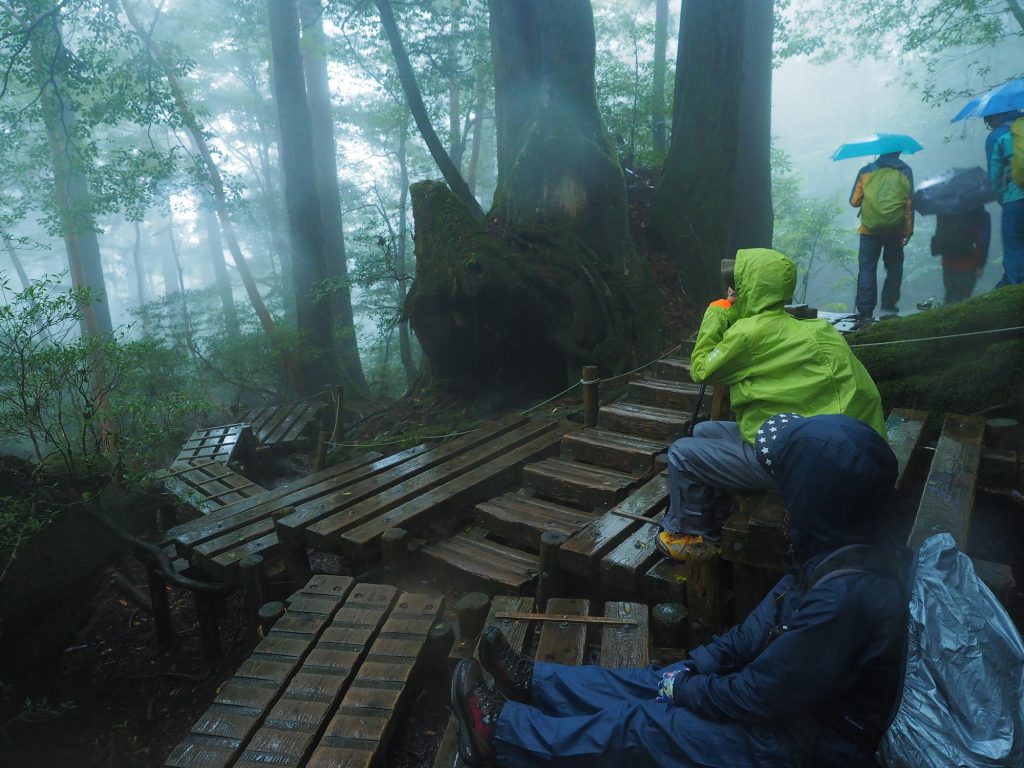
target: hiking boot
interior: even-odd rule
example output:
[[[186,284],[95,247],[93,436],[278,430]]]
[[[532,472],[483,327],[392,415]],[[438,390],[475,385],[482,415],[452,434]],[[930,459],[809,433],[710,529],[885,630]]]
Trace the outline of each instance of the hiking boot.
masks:
[[[452,710],[459,723],[459,755],[468,766],[481,766],[493,763],[496,757],[494,742],[496,722],[505,703],[504,698],[485,684],[480,664],[474,659],[462,659],[457,666],[452,679],[450,693]]]
[[[880,313],[880,319],[886,319],[898,316],[899,312],[898,308],[894,307],[882,307]]]
[[[532,696],[532,677],[535,663],[527,656],[517,652],[510,646],[502,632],[497,627],[488,627],[483,633],[479,642],[479,657],[482,667],[492,676],[499,691],[509,699],[522,703],[530,704]]]
[[[700,535],[674,533],[662,530],[655,541],[656,547],[662,554],[671,559],[681,562],[685,560],[688,548],[700,543],[707,543],[716,546],[713,542],[706,540],[704,536]]]

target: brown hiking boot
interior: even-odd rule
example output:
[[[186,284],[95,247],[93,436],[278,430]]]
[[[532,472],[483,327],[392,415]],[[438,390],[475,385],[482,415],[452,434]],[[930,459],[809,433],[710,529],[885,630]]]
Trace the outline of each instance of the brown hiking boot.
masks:
[[[510,646],[502,632],[497,627],[488,627],[483,633],[479,642],[479,653],[480,663],[486,671],[494,677],[495,685],[508,699],[522,703],[530,704],[532,696],[532,677],[535,663],[527,656],[517,652]]]
[[[453,712],[459,723],[459,755],[468,766],[482,766],[492,764],[495,759],[494,736],[497,719],[505,703],[504,698],[485,684],[480,664],[474,659],[464,659],[457,665],[451,684],[450,694]]]

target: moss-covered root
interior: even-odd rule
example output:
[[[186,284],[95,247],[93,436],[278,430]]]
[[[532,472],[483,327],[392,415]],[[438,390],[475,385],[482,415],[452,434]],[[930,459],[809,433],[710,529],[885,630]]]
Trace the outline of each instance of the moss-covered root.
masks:
[[[1024,285],[997,290],[961,303],[875,324],[849,337],[850,343],[879,386],[886,407],[909,407],[936,411],[977,412],[999,406],[1024,407],[1024,331],[962,336],[955,335],[1024,326]],[[859,345],[929,337],[952,337],[939,340],[923,340],[875,347]]]

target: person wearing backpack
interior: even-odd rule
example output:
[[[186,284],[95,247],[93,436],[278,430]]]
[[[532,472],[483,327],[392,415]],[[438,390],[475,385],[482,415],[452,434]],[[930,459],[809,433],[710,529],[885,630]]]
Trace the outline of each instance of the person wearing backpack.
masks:
[[[883,316],[898,314],[904,259],[904,248],[913,235],[913,175],[909,166],[901,160],[899,151],[882,155],[859,171],[850,198],[850,205],[859,208],[860,224],[859,268],[855,303],[858,321],[867,322],[872,321],[877,299],[877,267],[880,256],[884,264],[886,274],[881,293],[881,311]]]
[[[779,414],[768,419],[757,433],[761,466],[777,480],[785,503],[793,567],[742,623],[689,652],[689,660],[665,667],[613,670],[590,666],[571,667],[532,660],[513,651],[498,628],[488,628],[480,640],[479,658],[460,661],[451,680],[451,703],[459,725],[459,752],[467,765],[534,766],[717,766],[721,768],[859,767],[868,766],[896,708],[908,616],[906,577],[910,560],[907,550],[874,543],[885,526],[884,501],[896,482],[897,460],[884,438],[873,428],[848,416]],[[490,672],[495,686],[484,682],[483,670]],[[870,551],[849,561],[851,552]]]
[[[990,180],[998,202],[1002,208],[1001,228],[1003,245],[1003,275],[997,284],[996,288],[1024,283],[1024,188],[1014,177],[1015,159],[1018,170],[1016,175],[1019,180],[1022,172],[1019,156],[1024,154],[1024,130],[1024,121],[1019,112],[1008,112],[984,117],[986,124],[991,130],[986,141],[986,154]],[[1014,152],[1019,146],[1020,152]]]
[[[931,252],[933,256],[941,256],[946,305],[969,299],[986,263],[991,235],[991,217],[982,205],[970,212],[958,214],[937,214],[936,230],[931,242]]]

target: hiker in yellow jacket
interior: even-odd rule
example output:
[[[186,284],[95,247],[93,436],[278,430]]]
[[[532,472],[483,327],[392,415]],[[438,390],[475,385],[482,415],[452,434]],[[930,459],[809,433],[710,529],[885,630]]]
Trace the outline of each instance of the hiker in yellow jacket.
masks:
[[[872,379],[839,333],[825,320],[798,320],[787,313],[783,306],[792,298],[796,283],[797,265],[784,255],[771,249],[739,250],[734,271],[735,298],[714,301],[705,312],[690,361],[693,381],[728,387],[738,421],[708,421],[697,424],[692,436],[675,441],[668,451],[670,506],[661,522],[662,530],[655,544],[669,558],[684,560],[687,547],[700,540],[718,545],[722,521],[715,516],[715,489],[731,492],[769,491],[777,488],[775,480],[758,460],[757,453],[771,437],[756,432],[774,414],[791,413],[805,417],[826,414],[843,414],[865,422],[886,437],[879,393]]]
[[[904,247],[913,235],[913,175],[909,166],[901,160],[899,151],[879,155],[877,160],[863,167],[859,172],[850,197],[850,204],[860,209],[860,229],[859,266],[856,299],[857,318],[862,322],[872,321],[877,298],[877,266],[880,256],[887,272],[881,293],[881,315],[885,316],[898,314],[904,259]]]

